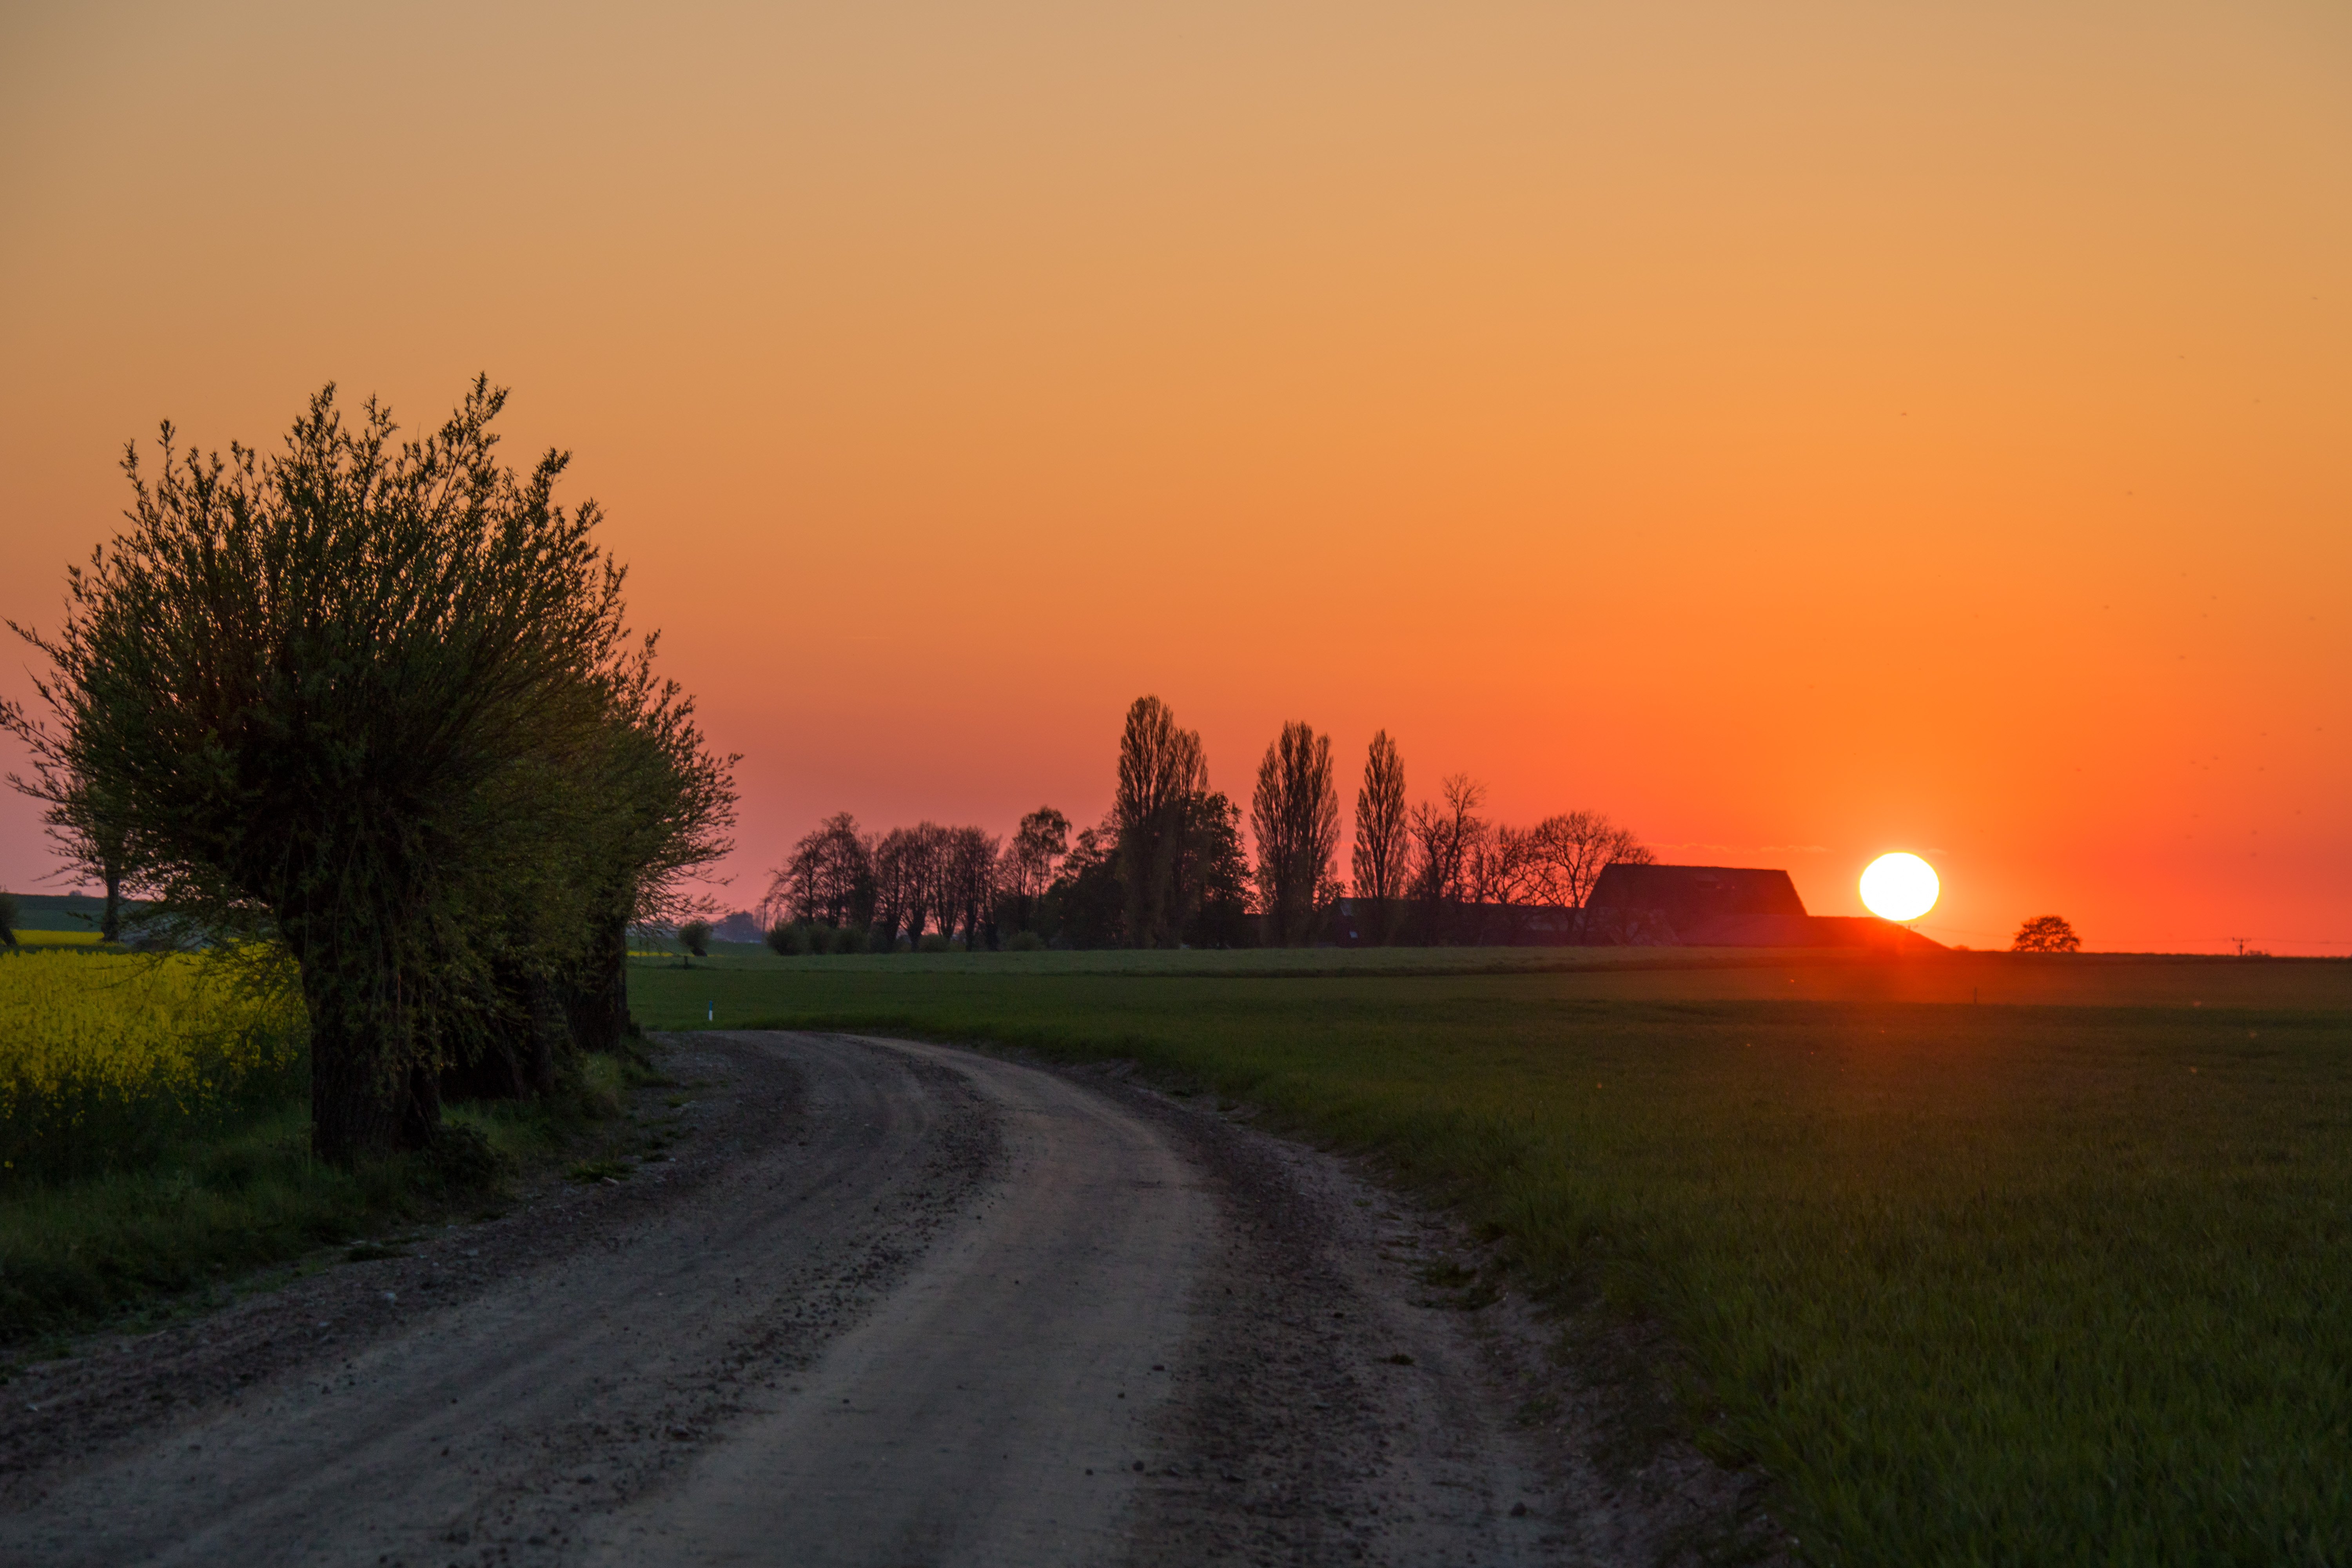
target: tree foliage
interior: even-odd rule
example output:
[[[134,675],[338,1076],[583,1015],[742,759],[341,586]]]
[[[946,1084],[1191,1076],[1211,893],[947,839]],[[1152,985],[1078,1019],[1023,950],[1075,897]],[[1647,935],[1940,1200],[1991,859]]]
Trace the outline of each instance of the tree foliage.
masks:
[[[43,721],[11,708],[5,721],[33,750],[36,776],[17,783],[48,803],[51,822],[170,914],[221,935],[279,942],[297,967],[310,1021],[314,1147],[339,1163],[430,1141],[437,1125],[441,1077],[482,1039],[525,1022],[543,1044],[582,1019],[617,1030],[623,932],[630,918],[679,904],[684,875],[725,852],[732,804],[730,760],[709,754],[684,694],[653,675],[651,641],[632,642],[623,623],[622,570],[593,543],[594,504],[566,510],[553,497],[568,458],[551,450],[523,474],[499,462],[492,427],[506,395],[478,379],[455,415],[422,439],[399,441],[390,413],[372,401],[348,424],[331,386],[319,393],[274,455],[233,445],[227,458],[180,451],[168,424],[152,481],[130,449],[131,529],[68,575],[66,621],[53,636],[19,629],[47,658]]]
[[[2028,919],[2021,924],[2012,941],[2011,951],[2022,952],[2074,952],[2080,951],[2081,940],[2068,921],[2058,915],[2043,915]]]

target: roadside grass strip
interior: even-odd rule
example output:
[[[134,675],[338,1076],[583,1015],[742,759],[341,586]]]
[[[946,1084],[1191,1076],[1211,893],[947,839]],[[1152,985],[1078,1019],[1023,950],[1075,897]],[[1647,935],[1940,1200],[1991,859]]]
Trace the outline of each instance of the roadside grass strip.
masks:
[[[353,1260],[377,1255],[368,1232],[499,1202],[501,1179],[576,1159],[588,1124],[616,1118],[625,1089],[654,1078],[640,1063],[591,1053],[553,1101],[453,1106],[437,1149],[342,1170],[312,1158],[309,1135],[307,1024],[298,997],[195,955],[72,955],[52,952],[0,956],[0,1149],[11,1163],[0,1174],[0,1345],[16,1345],[110,1321],[127,1327],[215,1299],[257,1268],[293,1262],[308,1268],[330,1246]]]
[[[1508,1251],[1531,1289],[1566,1308],[1602,1304],[1667,1331],[1691,1427],[1717,1456],[1766,1468],[1804,1556],[1818,1563],[2317,1563],[2352,1560],[2352,1008],[2305,1006],[2311,973],[2282,978],[2294,1006],[2014,1006],[1706,998],[1593,999],[1575,974],[1263,979],[765,970],[728,975],[645,966],[631,974],[639,1016],[649,1025],[809,1027],[1003,1044],[1067,1059],[1133,1058],[1171,1084],[1255,1102],[1294,1131],[1381,1159],[1402,1181],[1451,1200]]]

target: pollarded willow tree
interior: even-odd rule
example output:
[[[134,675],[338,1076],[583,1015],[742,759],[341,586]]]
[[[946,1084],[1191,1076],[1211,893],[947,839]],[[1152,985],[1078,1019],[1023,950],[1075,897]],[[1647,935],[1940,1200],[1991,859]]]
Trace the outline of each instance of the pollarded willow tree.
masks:
[[[349,425],[326,387],[271,457],[235,445],[226,459],[178,451],[169,425],[152,484],[131,449],[131,529],[68,575],[66,623],[51,637],[17,629],[48,658],[45,721],[11,709],[5,722],[33,747],[37,776],[23,786],[128,847],[124,878],[162,908],[217,933],[279,941],[298,970],[311,1024],[313,1143],[339,1163],[432,1142],[443,1071],[519,1009],[571,1039],[570,1014],[610,1025],[625,923],[723,849],[732,799],[728,760],[710,757],[681,693],[653,677],[650,648],[624,631],[621,569],[593,542],[593,503],[567,511],[552,496],[568,458],[551,451],[523,475],[497,461],[492,426],[506,395],[478,378],[457,412],[425,438],[399,443],[390,413],[373,402]]]

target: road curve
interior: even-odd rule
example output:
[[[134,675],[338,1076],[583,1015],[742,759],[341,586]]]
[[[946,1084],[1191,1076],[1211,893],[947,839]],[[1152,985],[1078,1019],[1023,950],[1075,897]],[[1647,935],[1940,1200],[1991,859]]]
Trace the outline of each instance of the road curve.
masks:
[[[467,1282],[460,1235],[413,1307],[387,1294],[377,1331],[290,1357],[276,1375],[17,1486],[0,1505],[0,1560],[14,1563],[446,1563],[1078,1564],[1233,1561],[1507,1563],[1585,1557],[1593,1544],[1543,1506],[1542,1484],[1505,1408],[1479,1381],[1462,1319],[1379,1289],[1368,1260],[1333,1256],[1332,1200],[1301,1196],[1294,1173],[1234,1154],[1202,1116],[1028,1066],[943,1047],[824,1035],[694,1037],[714,1098],[740,1101],[740,1137],[706,1181],[520,1272]]]

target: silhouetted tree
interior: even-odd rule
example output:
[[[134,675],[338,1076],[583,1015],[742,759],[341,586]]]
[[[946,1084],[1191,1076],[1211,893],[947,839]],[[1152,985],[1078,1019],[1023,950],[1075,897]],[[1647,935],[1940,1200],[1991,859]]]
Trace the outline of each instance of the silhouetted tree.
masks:
[[[2044,915],[2029,919],[2022,922],[2012,941],[2011,951],[2022,952],[2074,952],[2080,951],[2081,940],[2068,921],[2058,915]]]
[[[1654,857],[1629,831],[1619,827],[1600,813],[1575,811],[1547,817],[1530,831],[1532,861],[1531,896],[1534,901],[1571,911],[1580,911],[1601,871],[1611,863],[1651,864]]]
[[[1040,895],[1052,882],[1061,860],[1068,852],[1070,826],[1067,817],[1056,808],[1043,806],[1024,816],[1013,837],[1005,847],[1002,878],[1007,890],[1030,899]]]
[[[0,948],[14,949],[18,945],[15,928],[21,918],[20,905],[15,894],[0,889]]]
[[[1257,852],[1257,883],[1269,943],[1288,946],[1309,945],[1330,898],[1339,829],[1328,737],[1318,735],[1307,722],[1287,722],[1262,758],[1250,816]]]
[[[859,833],[854,817],[845,811],[830,817],[798,841],[784,865],[774,873],[760,913],[770,926],[793,921],[818,922],[835,928],[858,922],[861,905],[870,910],[875,893],[872,847]]]
[[[695,919],[682,923],[677,930],[677,938],[682,951],[681,957],[708,957],[713,929],[711,923],[706,920]]]
[[[1206,787],[1205,757],[1197,733],[1177,728],[1170,710],[1154,695],[1139,699],[1129,709],[1121,740],[1113,814],[1118,827],[1117,854],[1126,902],[1126,925],[1130,942],[1140,947],[1173,946],[1180,939],[1181,918],[1171,905],[1176,861],[1181,852],[1189,797]]]
[[[1462,910],[1470,900],[1475,858],[1491,828],[1476,813],[1484,799],[1484,788],[1465,774],[1453,774],[1443,781],[1439,803],[1419,802],[1408,818],[1414,847],[1414,863],[1411,889],[1423,941],[1433,943],[1462,940]]]
[[[1134,942],[1126,921],[1130,902],[1121,873],[1120,827],[1115,816],[1107,816],[1103,824],[1079,830],[1061,866],[1059,874],[1042,901],[1041,927],[1052,933],[1055,944],[1079,948],[1101,948],[1130,945]]]
[[[949,831],[941,850],[943,906],[940,919],[941,933],[952,938],[954,927],[961,925],[968,950],[976,951],[982,945],[982,920],[992,918],[996,898],[999,841],[978,826],[964,826]]]
[[[1462,902],[1463,940],[1474,942],[1517,942],[1523,937],[1539,880],[1538,845],[1534,831],[1498,824],[1492,830],[1472,836],[1466,848]]]
[[[132,859],[131,826],[127,807],[109,794],[105,781],[48,770],[31,791],[48,803],[44,817],[50,835],[68,863],[100,884],[104,903],[99,927],[100,936],[110,942],[121,940],[121,908],[128,870]]]
[[[998,888],[1010,907],[1010,924],[1016,930],[1038,930],[1038,902],[1055,879],[1062,859],[1068,854],[1070,825],[1064,813],[1045,805],[1025,815],[1003,851],[997,876]]]
[[[1253,945],[1258,922],[1251,900],[1251,870],[1243,847],[1240,807],[1221,792],[1199,791],[1187,798],[1181,850],[1174,880],[1174,900],[1182,912],[1182,942],[1195,947],[1236,948]]]
[[[924,824],[913,828],[895,827],[883,834],[874,847],[874,867],[877,893],[873,935],[877,950],[889,952],[903,926],[909,942],[919,942],[927,925],[933,889],[932,859],[935,825]]]
[[[1407,813],[1404,769],[1396,743],[1381,730],[1372,738],[1356,805],[1354,846],[1350,867],[1360,929],[1372,942],[1384,946],[1394,939],[1411,862],[1412,840]]]

